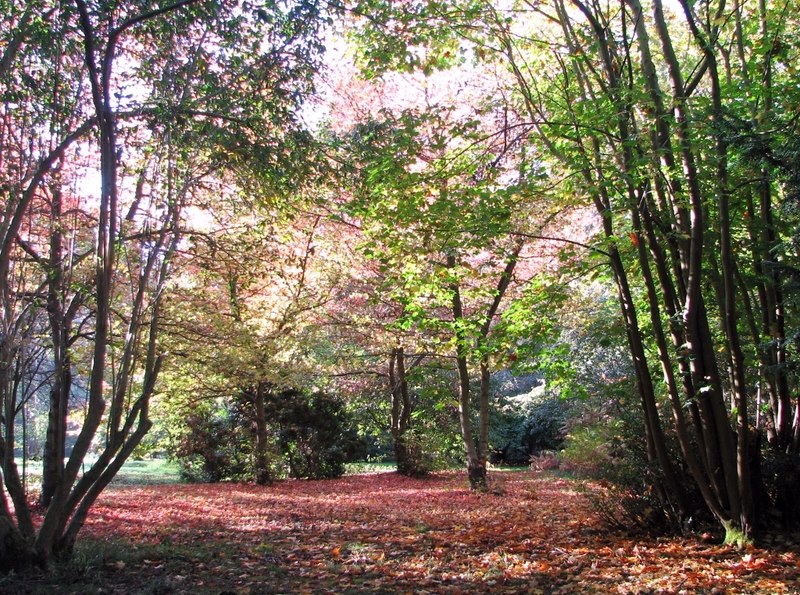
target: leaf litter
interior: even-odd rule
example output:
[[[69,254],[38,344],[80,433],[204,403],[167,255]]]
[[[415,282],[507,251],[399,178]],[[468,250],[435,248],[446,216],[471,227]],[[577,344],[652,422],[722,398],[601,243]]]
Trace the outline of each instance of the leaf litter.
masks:
[[[54,584],[46,578],[0,581],[0,591],[12,593],[205,593],[226,594],[381,593],[447,594],[510,593],[549,594],[590,593],[800,593],[800,548],[790,535],[768,548],[751,548],[744,552],[687,538],[634,538],[606,528],[575,481],[534,472],[497,473],[492,477],[497,488],[488,494],[469,491],[463,474],[450,472],[423,479],[406,478],[395,473],[357,475],[325,481],[288,481],[269,486],[242,484],[120,486],[106,491],[99,499],[82,534],[82,541],[104,552],[104,564]]]

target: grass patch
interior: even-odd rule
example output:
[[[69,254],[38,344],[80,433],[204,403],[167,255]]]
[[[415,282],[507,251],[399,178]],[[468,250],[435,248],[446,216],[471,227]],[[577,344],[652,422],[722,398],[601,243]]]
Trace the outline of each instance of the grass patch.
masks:
[[[140,485],[169,484],[182,483],[179,465],[166,459],[150,459],[148,460],[129,460],[122,467],[113,481],[114,484],[129,485]]]
[[[530,466],[496,466],[490,465],[488,470],[492,472],[499,472],[510,473],[525,472],[530,471]]]
[[[374,473],[383,473],[396,471],[396,463],[391,461],[387,462],[357,462],[347,463],[345,466],[345,475],[369,474]]]
[[[386,462],[353,462],[345,465],[345,475],[369,474],[374,473],[383,473],[396,471],[397,467],[394,461]],[[489,465],[488,472],[515,473],[531,471],[529,466],[497,466]],[[463,466],[454,466],[447,469],[454,471],[463,471]]]
[[[111,483],[113,485],[149,485],[182,483],[178,464],[166,459],[149,459],[145,460],[127,460]],[[37,490],[40,486],[42,477],[42,461],[27,460],[25,464],[25,481],[29,489]],[[22,459],[16,459],[17,467],[21,475],[23,472]],[[90,465],[90,461],[86,461],[86,469]]]

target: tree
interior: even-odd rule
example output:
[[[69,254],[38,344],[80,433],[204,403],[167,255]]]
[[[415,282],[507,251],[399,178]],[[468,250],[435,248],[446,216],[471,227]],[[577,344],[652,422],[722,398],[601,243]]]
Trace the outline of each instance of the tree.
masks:
[[[690,513],[681,468],[687,469],[704,501],[733,542],[746,540],[758,523],[754,495],[759,492],[757,436],[752,427],[756,382],[768,393],[769,443],[790,451],[799,403],[789,398],[788,353],[784,351],[787,305],[770,261],[785,257],[775,205],[787,188],[780,160],[760,141],[792,128],[794,120],[776,115],[775,101],[791,110],[796,104],[796,89],[784,87],[796,46],[783,43],[798,25],[785,11],[791,2],[774,12],[765,5],[729,7],[725,2],[680,3],[676,15],[656,0],[644,7],[634,0],[617,5],[558,0],[544,4],[523,3],[501,6],[489,1],[443,6],[431,2],[400,14],[390,5],[362,1],[353,10],[370,15],[359,32],[365,60],[372,71],[453,65],[454,40],[461,59],[505,68],[495,93],[527,128],[518,146],[538,156],[540,164],[563,189],[594,204],[601,230],[591,253],[604,258],[612,271],[643,416],[646,453],[659,472],[655,485],[666,508],[674,510],[678,521]],[[681,462],[673,461],[665,442],[665,425],[675,430],[681,449]],[[673,419],[659,415],[661,394],[666,394]],[[661,380],[650,370],[652,356],[661,364]],[[420,56],[450,56],[449,60],[415,60]]]
[[[214,220],[192,230],[192,242],[176,261],[176,278],[181,280],[168,303],[166,343],[177,357],[165,373],[165,394],[159,407],[167,412],[169,429],[183,443],[185,433],[194,431],[187,419],[205,408],[230,410],[236,402],[241,414],[254,423],[253,447],[256,482],[264,484],[272,480],[269,450],[271,420],[266,410],[266,398],[278,387],[311,385],[318,382],[321,348],[315,344],[320,338],[315,329],[321,311],[332,299],[340,273],[336,266],[335,242],[320,216],[300,210],[301,198],[293,199],[293,208],[243,203],[238,195],[227,195],[216,205]]]
[[[428,105],[424,111],[407,110],[395,115],[386,109],[378,118],[356,127],[351,134],[354,199],[345,207],[362,222],[365,255],[378,261],[385,276],[383,292],[403,307],[396,325],[402,329],[416,329],[430,335],[429,343],[438,355],[452,358],[458,379],[459,416],[471,486],[485,489],[488,437],[489,377],[493,357],[505,350],[504,338],[498,338],[498,319],[510,288],[518,288],[535,272],[526,266],[521,279],[516,273],[519,260],[532,258],[532,251],[524,252],[532,223],[539,172],[526,159],[510,160],[518,139],[505,133],[485,133],[476,119],[461,120],[447,107]],[[473,429],[472,409],[478,410],[478,427]],[[474,397],[473,378],[480,378],[478,396]],[[488,107],[486,121],[496,116]]]
[[[0,454],[4,487],[0,510],[0,557],[3,570],[35,564],[49,568],[55,560],[68,557],[92,505],[151,426],[149,404],[164,359],[159,347],[162,303],[190,201],[198,202],[203,183],[222,168],[242,168],[243,162],[288,166],[302,134],[292,115],[310,89],[310,75],[317,66],[319,11],[312,3],[297,4],[284,11],[275,6],[244,11],[230,5],[184,0],[165,5],[144,4],[124,9],[78,0],[73,4],[28,3],[23,10],[10,5],[0,72],[4,87],[2,187],[9,198],[0,227],[0,277],[4,294],[0,346],[0,386],[3,402]],[[30,392],[29,379],[38,379],[50,394],[45,469],[41,500],[47,506],[41,525],[35,526],[14,458],[17,445],[16,426]],[[69,454],[65,444],[67,418],[78,387],[86,387],[86,413]],[[286,182],[277,166],[259,179],[274,189]],[[52,373],[41,365],[49,359]],[[96,460],[86,459],[97,448]]]

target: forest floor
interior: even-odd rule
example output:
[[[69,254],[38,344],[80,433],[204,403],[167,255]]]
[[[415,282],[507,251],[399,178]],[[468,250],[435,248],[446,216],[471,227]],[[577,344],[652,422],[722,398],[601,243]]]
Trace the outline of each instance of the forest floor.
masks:
[[[533,472],[493,473],[493,492],[479,495],[468,490],[463,473],[449,472],[418,480],[405,478],[393,473],[355,475],[329,481],[287,481],[268,487],[240,484],[115,486],[105,492],[90,515],[73,562],[53,576],[0,577],[0,593],[73,593],[138,594],[181,593],[235,594],[369,593],[458,594],[499,593],[800,593],[800,545],[795,534],[775,538],[766,546],[742,551],[693,539],[630,537],[608,529],[596,513],[579,481]]]

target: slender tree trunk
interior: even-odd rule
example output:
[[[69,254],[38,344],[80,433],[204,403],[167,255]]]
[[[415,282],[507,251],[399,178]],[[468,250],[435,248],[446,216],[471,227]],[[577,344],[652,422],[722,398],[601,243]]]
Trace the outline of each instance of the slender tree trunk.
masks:
[[[87,8],[82,0],[77,0],[84,37],[85,54],[91,77],[91,90],[100,128],[100,157],[101,187],[95,258],[95,313],[92,364],[88,393],[88,406],[84,422],[64,471],[64,476],[55,491],[36,540],[36,548],[45,559],[52,559],[56,542],[66,525],[70,512],[67,508],[70,492],[94,437],[101,423],[106,408],[105,389],[106,359],[109,334],[109,317],[111,313],[111,286],[116,257],[117,179],[116,120],[112,106],[110,74],[113,61],[113,46],[108,48],[99,69],[96,60],[97,41]]]
[[[48,505],[57,486],[63,475],[66,446],[67,417],[72,380],[69,346],[69,319],[65,312],[64,263],[63,233],[61,229],[62,221],[62,198],[60,189],[55,184],[51,193],[50,249],[47,302],[47,308],[52,344],[54,372],[50,395],[50,403],[47,429],[43,460],[42,488],[40,496],[40,503],[43,507]]]
[[[391,399],[391,432],[397,469],[400,474],[412,477],[424,475],[427,471],[422,463],[418,458],[414,445],[409,443],[409,438],[408,434],[411,429],[411,415],[413,411],[413,405],[408,386],[406,361],[403,347],[398,347],[393,349],[390,355],[389,370],[389,376]]]
[[[489,442],[489,417],[490,395],[490,373],[488,357],[482,356],[480,364],[480,374],[479,413],[479,418],[478,447],[482,464],[484,468],[488,465]]]
[[[730,193],[728,175],[727,143],[720,131],[716,139],[717,177],[716,175],[720,234],[720,254],[723,289],[724,330],[731,361],[731,368],[733,403],[736,411],[736,454],[738,506],[731,509],[745,538],[749,538],[754,530],[753,509],[753,487],[750,473],[751,463],[749,450],[751,442],[748,415],[748,400],[745,368],[746,364],[738,329],[738,309],[736,301],[736,266],[734,262],[730,207]],[[718,76],[716,60],[710,42],[706,42],[705,51],[712,83],[712,97],[715,118],[721,120],[723,116],[721,83]]]
[[[629,46],[623,46],[624,56],[618,55],[620,44],[609,38],[609,31],[590,7],[579,0],[573,0],[573,4],[584,14],[593,29],[605,73],[602,83],[605,94],[614,107],[616,134],[626,142],[619,143],[617,156],[634,230],[631,236],[635,246],[650,301],[650,313],[658,338],[663,343],[660,314],[646,243],[642,241],[643,231],[640,213],[644,200],[642,187],[637,187],[634,180],[640,179],[632,142],[627,140],[634,137],[635,117],[623,76],[623,66],[633,64]],[[648,460],[660,470],[659,476],[651,480],[666,510],[676,509],[675,521],[680,521],[686,514],[686,498],[669,453],[658,410],[657,396],[648,364],[645,346],[641,335],[636,307],[625,267],[617,246],[612,245],[608,252],[613,272],[632,359],[636,373],[636,383],[643,410]],[[605,234],[610,238],[614,237],[613,223],[610,216],[611,201],[607,194],[599,139],[593,138],[591,161],[596,164],[594,175],[584,171],[585,182],[594,186],[595,203],[603,222]]]
[[[254,397],[255,419],[256,430],[255,441],[255,479],[257,484],[261,485],[265,485],[270,483],[272,479],[269,467],[268,450],[268,432],[265,408],[265,394],[267,390],[267,383],[263,382],[257,382],[256,391]]]
[[[465,321],[459,283],[455,283],[451,286],[452,298],[452,310],[455,327],[456,343],[456,365],[458,374],[459,392],[459,418],[462,437],[464,444],[469,482],[472,489],[481,490],[486,489],[488,485],[486,459],[476,443],[472,425],[471,414],[472,409],[468,357],[470,349],[470,340],[465,331],[464,326]],[[457,265],[455,256],[448,254],[447,261],[448,268],[453,269]]]

